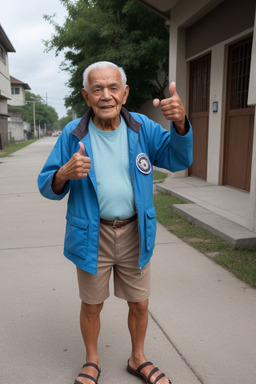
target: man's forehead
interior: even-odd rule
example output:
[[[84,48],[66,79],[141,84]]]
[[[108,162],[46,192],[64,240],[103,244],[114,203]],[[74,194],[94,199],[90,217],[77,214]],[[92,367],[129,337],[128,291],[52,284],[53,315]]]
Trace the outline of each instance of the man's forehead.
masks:
[[[103,83],[107,82],[108,83],[121,83],[121,75],[118,69],[110,67],[102,69],[94,69],[89,73],[88,80],[90,84],[90,85]]]

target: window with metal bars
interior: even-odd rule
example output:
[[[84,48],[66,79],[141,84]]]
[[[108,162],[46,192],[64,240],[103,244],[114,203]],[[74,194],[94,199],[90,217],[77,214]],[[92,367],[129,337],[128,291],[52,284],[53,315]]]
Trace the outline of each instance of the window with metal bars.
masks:
[[[251,38],[249,41],[230,47],[231,50],[230,55],[231,59],[230,78],[230,109],[240,109],[247,108],[248,93],[249,83],[250,67],[251,57],[252,43]]]
[[[6,63],[6,53],[2,46],[0,44],[0,59],[5,65]]]

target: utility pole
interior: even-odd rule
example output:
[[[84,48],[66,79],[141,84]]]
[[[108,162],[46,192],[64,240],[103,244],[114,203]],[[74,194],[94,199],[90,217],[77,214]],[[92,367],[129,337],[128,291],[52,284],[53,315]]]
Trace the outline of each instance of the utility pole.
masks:
[[[35,138],[35,129],[36,125],[35,112],[35,103],[38,102],[42,102],[39,100],[28,100],[30,101],[26,101],[26,103],[32,103],[33,105],[33,122],[34,136]],[[40,136],[40,128],[38,128],[38,139]]]
[[[33,103],[33,118],[34,132],[34,138],[35,136],[35,101],[31,103]]]

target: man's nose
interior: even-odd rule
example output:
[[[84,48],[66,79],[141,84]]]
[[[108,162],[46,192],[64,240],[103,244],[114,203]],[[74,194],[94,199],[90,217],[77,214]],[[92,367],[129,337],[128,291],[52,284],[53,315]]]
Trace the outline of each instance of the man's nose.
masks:
[[[102,98],[107,99],[109,99],[111,96],[110,90],[107,88],[103,88],[102,93]]]

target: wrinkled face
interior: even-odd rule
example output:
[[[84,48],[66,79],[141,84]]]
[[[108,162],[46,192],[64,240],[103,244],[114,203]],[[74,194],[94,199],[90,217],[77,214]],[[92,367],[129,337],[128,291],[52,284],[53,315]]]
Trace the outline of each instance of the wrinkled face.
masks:
[[[118,127],[120,123],[119,115],[123,104],[125,104],[129,93],[129,87],[127,86],[123,89],[120,72],[115,68],[110,67],[103,69],[95,69],[90,72],[88,77],[89,87],[89,92],[82,88],[82,94],[88,106],[92,107],[95,115],[93,119],[95,125],[102,130],[107,125],[110,129],[114,129]]]

